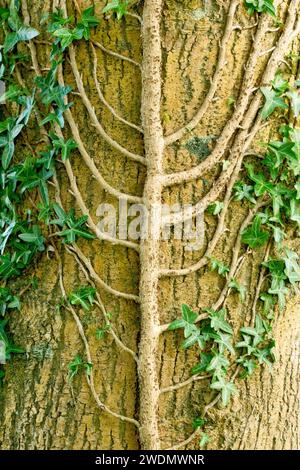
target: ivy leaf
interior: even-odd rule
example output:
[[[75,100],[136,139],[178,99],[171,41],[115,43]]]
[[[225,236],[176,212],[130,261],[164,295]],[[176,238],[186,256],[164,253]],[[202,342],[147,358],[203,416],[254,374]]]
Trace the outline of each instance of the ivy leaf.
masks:
[[[271,285],[271,286],[268,291],[268,293],[273,295],[277,295],[278,299],[279,311],[283,311],[285,307],[285,299],[289,292],[289,290],[285,285],[284,280],[281,280],[273,279]]]
[[[59,39],[61,44],[62,50],[65,50],[74,40],[78,40],[82,39],[84,32],[84,30],[79,28],[71,29],[65,28],[61,28],[56,30],[51,34]]]
[[[27,26],[23,26],[18,30],[17,35],[18,33],[18,41],[27,41],[32,39],[39,35],[39,32],[35,29],[31,27]]]
[[[257,366],[256,362],[252,359],[239,358],[238,360],[237,358],[237,363],[241,364],[244,369],[244,370],[240,375],[241,378],[243,379],[250,376],[254,371],[257,367]]]
[[[212,214],[213,215],[218,215],[220,213],[224,206],[224,203],[219,201],[217,201],[209,205],[207,209],[208,213]]]
[[[254,354],[255,356],[258,360],[259,364],[265,364],[270,368],[268,369],[272,369],[272,364],[275,360],[275,356],[273,351],[275,346],[275,343],[273,339],[266,348],[260,349],[258,349]]]
[[[200,428],[204,426],[206,422],[206,419],[199,417],[198,417],[194,419],[193,424],[193,428],[196,429]]]
[[[288,106],[281,97],[279,97],[277,93],[269,87],[261,87],[260,89],[265,98],[265,103],[261,111],[261,116],[263,120],[267,119],[274,111],[277,108],[286,109],[289,107]]]
[[[274,296],[267,293],[262,293],[264,294],[261,294],[260,298],[264,304],[263,307],[263,314],[269,319],[273,319],[274,317],[274,311],[275,301]]]
[[[298,263],[299,256],[295,252],[291,250],[286,248],[286,256],[284,257],[285,267],[285,273],[291,284],[294,285],[299,282],[300,282],[300,267]]]
[[[191,372],[193,375],[201,373],[206,371],[213,357],[214,356],[210,353],[201,352],[200,355],[200,362],[191,369]]]
[[[192,311],[186,304],[183,304],[182,307],[182,316],[184,321],[190,324],[194,324],[195,320],[197,319],[198,315],[197,313]]]
[[[298,201],[300,198],[300,181],[297,181],[295,185],[294,184],[294,188],[295,188],[297,193],[296,198]]]
[[[299,202],[294,199],[293,199],[291,200],[290,201],[290,218],[291,220],[296,222],[300,228],[300,217]]]
[[[19,238],[23,241],[27,243],[35,245],[35,246],[38,251],[42,251],[46,248],[44,244],[45,240],[43,236],[41,235],[40,228],[37,226],[33,226],[31,230],[23,233],[19,234]]]
[[[83,33],[83,36],[87,41],[90,37],[90,29],[97,26],[100,22],[99,19],[94,16],[94,6],[93,6],[84,10],[81,17],[80,21],[77,26],[77,29],[82,29]]]
[[[205,311],[209,312],[209,317],[211,320],[210,324],[212,329],[213,329],[218,332],[220,331],[220,330],[232,335],[233,331],[231,327],[227,321],[225,319],[225,309],[221,309],[220,311],[215,311],[211,309],[206,309]]]
[[[6,145],[5,146],[2,155],[2,165],[5,171],[9,166],[14,153],[15,146],[13,141],[11,140],[10,139]]]
[[[256,314],[255,323],[255,327],[241,327],[240,331],[245,339],[245,335],[251,336],[253,339],[253,343],[252,345],[254,348],[263,341],[263,338],[265,334],[266,330],[265,326],[260,316]],[[244,342],[248,344],[243,346],[247,348],[248,352],[249,351],[251,350],[249,341],[244,339],[244,341]]]
[[[0,104],[2,104],[6,101],[12,101],[22,93],[22,90],[16,85],[10,85],[8,89],[0,96]]]
[[[230,280],[229,286],[230,288],[236,290],[239,294],[241,301],[244,302],[246,298],[246,295],[247,291],[246,287],[240,284],[234,278]]]
[[[96,289],[93,288],[89,286],[85,287],[81,287],[77,289],[69,294],[68,299],[72,305],[80,305],[84,310],[89,311],[95,300]]]
[[[205,346],[205,339],[201,333],[199,328],[194,324],[198,316],[197,312],[193,312],[186,304],[183,304],[181,308],[182,310],[182,319],[178,319],[172,322],[169,326],[169,330],[175,330],[183,327],[184,331],[185,340],[181,346],[183,349],[187,349],[197,343],[202,350]]]
[[[52,142],[53,145],[55,149],[61,152],[61,155],[62,161],[66,161],[69,157],[71,152],[78,147],[76,142],[72,139],[67,139],[69,140],[65,141],[64,138],[60,138],[54,134],[51,134]]]
[[[100,340],[104,338],[106,334],[110,331],[111,327],[112,326],[108,323],[102,328],[98,328],[96,331],[96,336],[97,340]]]
[[[214,272],[216,270],[220,276],[221,276],[225,277],[228,272],[230,271],[228,266],[217,260],[218,259],[211,258],[211,268]]]
[[[203,433],[200,440],[199,445],[200,448],[202,448],[206,446],[209,442],[210,441],[209,436],[205,433]]]
[[[219,331],[218,336],[219,334],[219,338],[215,340],[217,341],[215,342],[219,344],[220,353],[222,354],[227,350],[233,355],[235,355],[235,351],[231,341],[231,335],[226,334]]]
[[[232,395],[236,393],[236,388],[233,382],[232,381],[228,382],[225,381],[225,379],[219,379],[218,381],[214,382],[210,385],[210,388],[214,390],[221,391],[221,393],[222,403],[224,407],[228,405],[229,402]]]
[[[269,238],[269,234],[261,229],[261,220],[259,216],[256,216],[253,223],[251,227],[245,230],[242,235],[242,242],[246,244],[252,248],[252,249],[260,247],[264,245],[265,245]]]
[[[245,0],[245,4],[248,9],[248,13],[252,14],[256,11],[260,13],[262,13],[266,12],[275,17],[276,15],[276,11],[273,2],[273,0]]]
[[[76,375],[77,375],[80,370],[81,369],[85,369],[88,376],[91,374],[92,364],[84,361],[83,360],[80,355],[76,355],[74,359],[68,364],[69,373],[68,377],[70,382]]]
[[[256,196],[263,196],[265,193],[272,194],[272,193],[274,189],[274,185],[268,181],[263,173],[255,173],[253,166],[254,165],[248,164],[245,165],[250,179],[256,183],[254,187],[254,191]]]
[[[18,42],[31,40],[32,39],[39,35],[39,32],[35,29],[31,27],[27,26],[21,26],[19,30],[8,34],[5,39],[3,47],[4,53],[6,54],[12,50]]]
[[[280,227],[274,226],[272,225],[273,232],[274,242],[280,245],[285,238],[285,233]]]
[[[293,150],[295,155],[296,156],[298,161],[300,161],[300,129],[296,128],[295,129],[291,129],[289,133],[289,136],[294,144]]]
[[[285,92],[289,87],[289,82],[283,78],[281,74],[280,73],[276,73],[274,80],[272,81],[271,82],[273,89],[281,94]]]
[[[126,15],[128,6],[129,4],[129,0],[113,0],[110,2],[103,8],[102,13],[106,13],[110,11],[116,13],[117,17],[118,21],[119,20],[124,16]]]
[[[222,376],[225,370],[226,371],[229,366],[229,361],[223,354],[219,353],[218,353],[213,356],[213,357],[209,365],[207,366],[206,371],[211,372],[212,372],[218,377],[222,377]]]
[[[284,161],[285,157],[294,158],[295,154],[293,150],[294,146],[294,142],[283,142],[271,141],[268,145],[268,149],[275,155],[276,159],[275,163],[276,167],[277,168],[281,166]]]
[[[289,92],[288,91],[287,95],[291,101],[291,104],[293,112],[295,117],[298,118],[300,114],[300,95],[299,90],[293,90]]]
[[[253,187],[244,183],[240,181],[235,184],[234,188],[235,192],[235,199],[239,201],[241,201],[245,199],[252,203],[256,204],[256,201],[253,194]]]
[[[199,345],[200,349],[204,349],[205,345],[205,341],[203,336],[201,335],[200,330],[197,329],[191,333],[185,340],[182,344],[181,347],[183,349],[187,349],[191,347],[195,344],[197,343]]]
[[[242,335],[243,340],[241,341],[236,344],[236,348],[241,348],[246,349],[247,353],[247,355],[251,355],[256,349],[254,348],[252,344],[252,340],[251,335],[245,334]],[[256,335],[256,332],[255,333]]]
[[[74,243],[79,236],[85,239],[93,239],[95,238],[94,234],[90,233],[84,226],[89,216],[83,216],[76,220],[74,209],[71,209],[67,215],[59,205],[55,203],[53,207],[55,211],[59,218],[52,221],[51,220],[51,224],[62,226],[62,227],[66,226],[68,227],[64,230],[56,234],[65,238],[64,242],[69,243]]]

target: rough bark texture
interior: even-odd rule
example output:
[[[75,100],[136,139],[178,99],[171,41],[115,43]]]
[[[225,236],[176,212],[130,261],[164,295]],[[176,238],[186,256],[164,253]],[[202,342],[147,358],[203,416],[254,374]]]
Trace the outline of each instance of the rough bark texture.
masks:
[[[0,392],[0,448],[5,449],[138,449],[143,441],[143,448],[168,448],[192,434],[191,422],[214,396],[205,380],[159,396],[159,390],[189,378],[191,368],[198,359],[194,350],[181,351],[182,334],[168,332],[158,337],[157,327],[178,317],[182,302],[196,308],[209,306],[218,299],[224,286],[223,281],[203,265],[202,270],[183,276],[159,277],[159,268],[178,270],[196,263],[205,252],[206,245],[196,252],[187,251],[184,243],[179,240],[142,242],[140,259],[136,250],[96,240],[92,242],[80,241],[77,245],[91,261],[96,273],[114,289],[141,297],[141,307],[136,301],[115,297],[99,286],[99,292],[119,336],[126,345],[140,355],[139,368],[132,356],[119,348],[110,334],[100,342],[95,338],[95,330],[104,323],[103,314],[96,308],[89,313],[80,310],[80,318],[90,344],[96,389],[102,401],[119,414],[139,418],[141,425],[140,436],[134,425],[119,420],[98,409],[82,373],[70,384],[67,378],[67,366],[77,353],[85,354],[74,320],[68,311],[57,312],[55,308],[61,297],[57,261],[51,252],[42,256],[27,275],[39,277],[39,288],[28,292],[23,300],[21,313],[15,313],[11,323],[15,341],[26,348],[28,355],[16,357],[7,365],[4,385]],[[164,150],[159,110],[165,135],[170,135],[192,119],[207,94],[217,61],[220,41],[226,24],[230,1],[165,0],[160,16],[161,0],[144,1],[144,48],[143,85],[139,67],[95,48],[98,60],[97,77],[106,100],[126,119],[141,126],[140,104],[151,103],[148,108],[142,106],[142,123],[145,129],[145,154],[150,163],[148,168],[122,155],[99,136],[80,97],[74,95],[72,113],[85,147],[97,168],[108,183],[120,191],[145,198],[146,205],[154,204],[162,199],[169,203],[197,202],[208,192],[219,173],[216,165],[194,182],[162,188],[159,175],[164,171],[168,173],[187,170],[200,162],[183,145],[193,136],[212,137],[212,146],[235,111],[228,103],[228,97],[237,97],[245,82],[245,65],[251,52],[254,29],[235,29],[227,40],[226,66],[222,68],[214,101],[210,102],[207,111],[193,132]],[[272,372],[260,369],[248,380],[238,382],[239,393],[226,410],[214,409],[209,410],[207,431],[211,437],[208,449],[299,449],[299,417],[300,413],[299,370],[300,323],[298,299],[292,298],[285,312],[276,320],[277,361]],[[86,92],[104,129],[123,146],[135,154],[144,154],[142,134],[118,121],[100,101],[94,78],[94,55],[90,44],[83,42],[75,46],[77,63]],[[142,44],[139,21],[129,15],[123,22],[102,19],[93,40],[142,64]],[[264,250],[248,254],[239,274],[241,281],[249,287],[246,301],[242,304],[236,294],[231,294],[226,302],[230,317],[237,327],[250,320],[260,264],[264,256]],[[98,222],[96,213],[99,202],[109,202],[118,207],[115,197],[107,193],[92,176],[79,152],[74,153],[72,164],[78,187],[94,221]],[[214,257],[230,264],[238,230],[247,213],[247,207],[233,200],[230,204],[221,237],[214,251]],[[87,281],[73,256],[62,247],[60,251],[66,291]],[[55,2],[27,0],[31,23],[38,28],[42,14],[51,10]],[[70,208],[76,205],[63,167],[58,175],[64,205]],[[256,87],[259,83],[271,53],[261,56],[251,69]],[[270,32],[259,38],[262,51],[270,49],[282,32]],[[205,245],[214,235],[217,219],[208,214],[205,218]],[[239,7],[233,23],[246,27],[256,22]],[[40,68],[47,67],[48,46],[36,43]],[[272,119],[269,125],[257,134],[256,141],[268,139],[276,127],[276,119]],[[70,63],[64,64],[64,81],[77,89]],[[27,138],[32,143],[39,140],[38,129],[33,121]],[[296,2],[282,1],[279,8],[283,19]],[[290,232],[290,246],[300,253],[299,240]],[[29,83],[33,77],[32,71],[24,68],[20,72]],[[295,40],[290,47],[299,56],[299,41]],[[195,438],[186,448],[197,448],[199,442]],[[82,9],[90,5],[90,0],[77,2]],[[103,1],[94,3],[99,14],[104,5]],[[298,77],[298,67],[294,62],[292,74]],[[77,14],[70,0],[68,10]],[[162,64],[160,68],[160,40],[162,44]],[[228,146],[234,148],[236,133]],[[23,286],[21,278],[15,286]]]

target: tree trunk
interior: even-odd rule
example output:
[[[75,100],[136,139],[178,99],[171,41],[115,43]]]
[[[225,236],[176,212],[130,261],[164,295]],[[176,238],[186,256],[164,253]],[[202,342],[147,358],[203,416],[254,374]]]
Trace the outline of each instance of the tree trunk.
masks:
[[[142,32],[138,16],[127,16],[120,21],[101,16],[104,1],[94,3],[101,22],[92,35],[93,45],[88,41],[75,42],[68,53],[70,58],[64,62],[62,79],[77,92],[82,84],[91,107],[77,94],[69,95],[74,104],[66,116],[65,137],[73,137],[79,144],[66,166],[59,165],[57,173],[64,208],[76,207],[78,216],[88,209],[90,226],[99,224],[97,210],[101,202],[113,204],[119,214],[118,199],[92,175],[95,168],[109,185],[121,193],[129,193],[128,203],[143,201],[151,214],[148,228],[153,236],[144,241],[115,244],[101,240],[78,240],[78,254],[61,243],[52,242],[60,257],[50,249],[38,258],[31,269],[10,284],[16,290],[25,285],[26,278],[38,277],[38,287],[27,291],[22,300],[22,312],[13,314],[10,328],[15,342],[26,349],[26,355],[15,356],[5,367],[5,378],[0,393],[0,449],[166,449],[178,446],[184,449],[199,449],[199,436],[189,439],[193,432],[192,422],[216,396],[206,380],[195,381],[177,390],[161,390],[189,379],[191,367],[198,362],[197,349],[181,350],[182,332],[165,331],[169,323],[180,316],[181,304],[187,304],[196,311],[219,302],[226,281],[209,269],[206,259],[200,269],[176,274],[202,259],[221,219],[206,212],[204,218],[204,240],[199,249],[191,251],[184,240],[157,240],[160,227],[154,207],[162,201],[169,204],[196,204],[200,199],[199,213],[215,200],[225,201],[232,184],[232,173],[239,175],[245,151],[261,152],[258,142],[270,140],[282,122],[273,117],[263,129],[257,119],[262,96],[254,88],[270,83],[289,51],[299,56],[299,35],[293,33],[300,2],[296,0],[280,2],[279,13],[286,26],[276,31],[269,15],[249,16],[240,1],[146,0],[134,10],[143,17]],[[274,330],[277,359],[271,372],[262,366],[249,378],[237,381],[238,391],[227,408],[213,407],[207,411],[205,432],[210,436],[209,449],[299,449],[299,419],[300,411],[299,372],[300,321],[298,313],[298,296],[292,295],[284,313],[277,313]],[[233,256],[244,256],[239,271],[239,281],[247,286],[247,297],[242,303],[236,293],[225,294],[230,320],[236,328],[251,323],[251,311],[257,288],[264,248],[252,251],[236,250],[240,228],[250,209],[246,204],[232,199],[229,192],[229,207],[212,256],[231,266]],[[88,341],[93,367],[92,386],[83,373],[68,381],[68,365],[77,353],[85,358],[86,350],[72,310],[57,307],[62,297],[62,278],[65,292],[88,283],[84,272],[92,272],[104,310],[96,307],[89,311],[76,310]],[[22,0],[23,18],[39,30],[41,16],[57,5],[64,7],[65,2]],[[41,71],[49,65],[50,46],[38,39],[32,41]],[[95,331],[105,325],[105,312],[111,314],[113,329],[123,346],[109,333],[99,341]],[[118,115],[144,129],[144,134],[120,121],[100,100],[96,84]],[[99,133],[92,116],[93,111],[107,134],[130,152],[127,156]],[[68,15],[76,15],[92,3],[87,0],[67,1]],[[33,147],[39,139],[39,131],[33,118],[25,138]],[[20,67],[20,75],[30,86],[36,73],[28,64]],[[200,165],[202,169],[195,179],[187,173],[180,181],[165,174],[181,174]],[[287,245],[300,253],[299,238],[290,230]],[[297,61],[291,61],[291,78],[300,78]],[[99,277],[114,290],[130,296],[114,295],[99,283]],[[133,420],[129,422],[100,409],[103,403],[115,413]],[[191,138],[199,137],[196,154],[189,151]],[[221,183],[218,162],[228,160]],[[133,61],[111,55],[101,47],[125,56]],[[94,51],[97,58],[97,83],[94,74]],[[145,156],[147,166],[137,160],[133,156]],[[84,203],[79,208],[76,187]],[[210,201],[211,188],[216,189]],[[213,150],[209,157],[200,159]]]

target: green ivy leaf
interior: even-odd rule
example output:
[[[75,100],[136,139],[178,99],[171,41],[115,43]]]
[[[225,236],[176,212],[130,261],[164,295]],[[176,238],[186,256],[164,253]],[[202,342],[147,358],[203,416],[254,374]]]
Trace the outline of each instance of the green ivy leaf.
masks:
[[[210,385],[210,388],[214,390],[221,391],[222,404],[225,408],[228,404],[232,395],[236,393],[236,388],[233,382],[232,381],[228,382],[227,382],[222,378],[223,379],[218,379],[218,381],[214,382]]]
[[[246,244],[252,248],[252,249],[260,247],[264,245],[265,245],[269,238],[269,234],[261,229],[261,221],[260,217],[256,216],[253,223],[251,227],[245,230],[242,235],[242,242]]]
[[[230,271],[229,267],[224,264],[216,259],[212,258],[211,259],[211,268],[213,271],[217,271],[219,275],[225,277],[228,272]]]
[[[245,199],[254,204],[256,203],[256,200],[253,193],[253,187],[244,183],[240,181],[236,183],[235,184],[234,188],[235,192],[235,198],[237,201],[241,201]]]
[[[268,13],[272,16],[276,17],[276,11],[273,2],[273,0],[245,0],[245,4],[248,10],[248,13],[252,14],[256,11],[260,13]]]
[[[263,120],[267,119],[274,111],[277,108],[283,109],[287,109],[289,107],[288,106],[280,96],[273,90],[269,87],[261,87],[260,89],[265,98],[265,103],[261,111],[261,116]]]
[[[219,201],[216,201],[208,206],[207,211],[209,213],[213,215],[218,215],[222,210],[224,206],[224,203]]]
[[[254,187],[254,191],[256,196],[263,196],[265,193],[272,194],[274,190],[274,184],[268,181],[263,173],[255,173],[253,165],[249,164],[246,164],[245,166],[247,170],[249,178],[256,183]]]
[[[200,440],[199,445],[200,448],[202,448],[206,446],[209,442],[210,441],[209,436],[205,433],[203,433]]]
[[[100,22],[98,18],[94,16],[94,6],[93,6],[84,10],[81,17],[80,21],[77,26],[77,29],[82,29],[83,33],[83,36],[87,41],[90,37],[90,29],[97,26]]]
[[[129,4],[129,0],[112,0],[103,8],[102,13],[106,13],[111,11],[115,13],[117,15],[117,19],[119,20],[124,16],[126,15]]]
[[[211,309],[205,309],[209,314],[211,328],[218,332],[220,331],[220,330],[232,335],[233,331],[231,327],[227,321],[225,319],[225,309],[221,309],[220,311],[215,311]]]
[[[209,353],[201,352],[200,355],[200,362],[191,369],[191,372],[193,375],[201,373],[206,371],[213,357],[213,354]]]
[[[182,316],[185,322],[192,324],[194,323],[198,316],[198,314],[197,313],[192,311],[186,304],[183,304],[182,307]]]
[[[221,353],[216,353],[213,357],[209,365],[207,366],[206,371],[211,372],[213,372],[215,376],[220,377],[222,377],[224,373],[227,369],[229,366],[229,362],[227,358]]]
[[[289,92],[288,91],[287,95],[290,100],[291,100],[291,104],[294,116],[297,118],[299,117],[300,113],[300,95],[299,90],[293,90]]]
[[[80,305],[84,310],[89,311],[95,300],[96,289],[89,286],[85,287],[81,287],[75,290],[69,294],[68,298],[69,302],[73,305]]]
[[[298,263],[299,258],[298,254],[291,250],[286,248],[286,254],[284,258],[285,266],[285,273],[289,281],[292,285],[294,285],[299,282],[300,282],[300,267]]]
[[[289,82],[283,78],[281,74],[277,72],[273,81],[271,81],[272,86],[275,91],[281,94],[285,92],[289,87]]]
[[[299,228],[300,226],[300,216],[299,203],[297,200],[293,199],[291,200],[290,201],[290,219],[298,224]]]
[[[196,429],[200,428],[204,426],[206,422],[206,419],[199,417],[198,417],[194,419],[193,424],[193,428]]]
[[[244,302],[246,298],[246,295],[247,291],[246,287],[240,284],[234,278],[230,280],[229,286],[230,288],[236,290],[239,294],[241,301]]]
[[[3,47],[4,53],[6,54],[12,50],[16,45],[18,42],[27,41],[28,41],[34,38],[39,35],[39,32],[35,29],[31,27],[25,26],[21,26],[18,31],[10,33],[6,36]]]
[[[11,161],[14,153],[15,146],[13,140],[9,140],[7,144],[5,146],[2,155],[2,165],[5,171],[9,166]]]
[[[76,355],[74,359],[68,364],[69,373],[68,377],[70,382],[79,372],[81,368],[86,370],[86,374],[89,375],[91,374],[92,364],[92,363],[85,362],[81,357],[80,355]]]

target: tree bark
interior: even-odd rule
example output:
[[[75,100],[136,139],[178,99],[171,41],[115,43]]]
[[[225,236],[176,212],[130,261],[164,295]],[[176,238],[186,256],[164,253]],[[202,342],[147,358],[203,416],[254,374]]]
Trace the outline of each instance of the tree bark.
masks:
[[[52,251],[42,255],[28,273],[12,283],[11,288],[21,289],[32,276],[39,278],[38,288],[27,291],[23,299],[21,312],[13,314],[11,325],[14,342],[26,348],[26,356],[16,356],[6,366],[4,383],[0,391],[0,449],[166,449],[189,438],[193,431],[192,423],[214,396],[206,380],[195,381],[177,390],[159,391],[190,378],[190,369],[199,360],[196,350],[181,351],[182,333],[166,332],[161,334],[160,325],[168,324],[180,315],[180,307],[184,302],[197,311],[216,302],[224,288],[224,282],[208,268],[206,259],[199,270],[187,270],[204,256],[217,228],[218,219],[205,214],[205,241],[198,251],[189,251],[182,240],[159,241],[156,236],[160,228],[155,207],[160,203],[196,203],[217,187],[219,172],[217,161],[228,160],[239,174],[245,139],[254,128],[257,132],[249,148],[260,152],[257,142],[270,140],[281,119],[273,118],[263,130],[255,126],[260,100],[254,88],[269,83],[289,51],[299,56],[299,35],[292,40],[287,26],[276,32],[269,17],[249,17],[240,2],[223,1],[169,0],[145,0],[138,10],[144,20],[142,26],[136,17],[128,16],[120,22],[105,17],[92,35],[94,50],[89,42],[82,41],[74,45],[74,55],[85,91],[105,132],[133,155],[145,156],[146,165],[113,147],[99,134],[81,97],[74,93],[65,135],[83,143],[70,158],[75,181],[94,224],[98,224],[97,209],[100,203],[111,203],[119,211],[117,196],[124,192],[142,201],[150,211],[149,228],[153,238],[142,241],[137,249],[104,241],[78,241],[78,247],[92,265],[99,294],[119,338],[138,358],[121,348],[110,333],[100,341],[96,339],[95,331],[106,323],[102,310],[95,307],[89,313],[80,310],[78,314],[88,340],[92,359],[96,394],[113,412],[138,420],[140,427],[112,416],[98,407],[83,373],[69,383],[68,364],[79,352],[84,358],[85,350],[74,319],[68,310],[55,308],[61,301],[60,264]],[[277,361],[272,372],[262,367],[245,381],[237,381],[238,392],[226,409],[210,408],[206,431],[210,436],[209,449],[299,449],[300,394],[299,390],[300,342],[299,296],[293,295],[284,313],[277,317],[275,331]],[[239,272],[239,278],[248,288],[247,300],[242,303],[234,292],[228,297],[227,306],[231,320],[236,327],[249,323],[264,249],[247,254]],[[244,204],[228,197],[228,211],[212,256],[230,265],[241,224],[249,212]],[[222,158],[210,161],[195,181],[187,178],[185,184],[164,175],[188,171],[199,164],[198,157],[188,151],[186,144],[194,136],[208,140],[210,150],[219,145]],[[57,244],[66,292],[87,281],[75,257],[61,245]],[[39,30],[41,17],[61,2],[27,0],[30,23]],[[79,216],[81,212],[70,190],[70,181],[62,165],[57,172],[62,201],[66,208],[76,207]],[[294,27],[299,1],[280,1],[279,14],[283,21]],[[35,40],[38,64],[42,70],[48,66],[50,45]],[[71,59],[63,64],[63,80],[77,92],[78,86]],[[180,130],[193,120],[210,89],[212,77],[217,74],[217,84],[198,121],[185,130]],[[33,145],[40,139],[36,123],[33,119],[25,139]],[[136,125],[130,127],[118,119],[99,98],[99,86],[104,98],[123,119]],[[34,71],[27,66],[19,69],[26,83],[33,85]],[[114,295],[97,282],[97,275],[114,290],[130,294],[131,298]],[[215,198],[225,201],[231,173]],[[290,233],[289,246],[300,253],[299,238]],[[300,78],[297,61],[292,61],[291,79]],[[79,16],[73,1],[67,1],[68,14]],[[232,132],[222,147],[222,130],[227,126]],[[199,440],[195,438],[181,448],[197,449]],[[272,58],[272,46],[282,44],[281,52]],[[96,12],[99,16],[106,1],[95,2]],[[76,2],[81,10],[90,5],[90,1],[81,0]],[[238,106],[244,106],[239,118],[231,121]],[[72,130],[72,118],[80,132],[76,139]],[[111,55],[107,50],[123,54],[128,60]],[[201,151],[208,150],[204,139]],[[230,105],[229,98],[234,98],[235,105]],[[20,153],[27,147],[20,143]],[[119,193],[110,193],[110,186]]]

